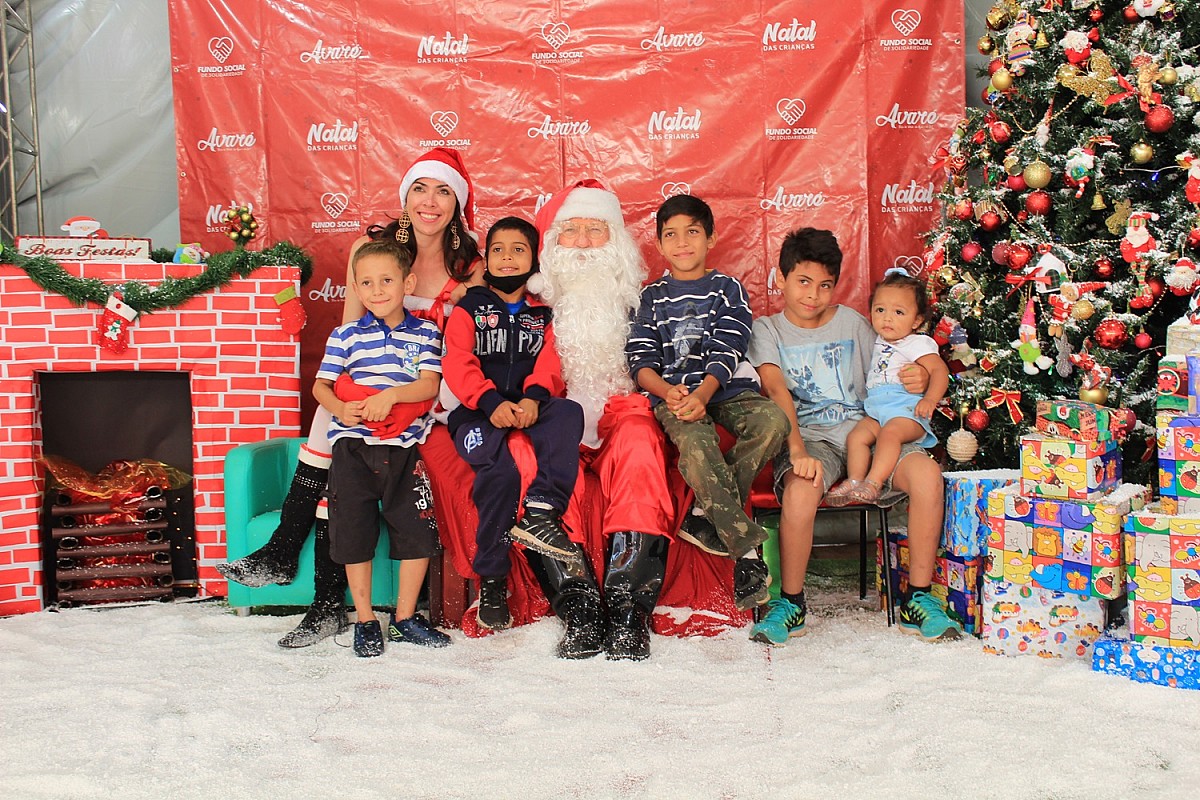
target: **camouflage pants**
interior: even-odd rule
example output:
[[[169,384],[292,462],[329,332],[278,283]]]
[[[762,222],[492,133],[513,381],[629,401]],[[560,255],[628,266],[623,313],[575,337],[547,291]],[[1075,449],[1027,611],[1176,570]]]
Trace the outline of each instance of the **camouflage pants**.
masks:
[[[697,421],[679,421],[664,403],[655,406],[654,413],[667,435],[679,450],[679,470],[694,492],[697,505],[711,522],[734,557],[739,557],[766,540],[766,532],[746,514],[744,506],[752,483],[759,473],[782,448],[790,431],[790,424],[786,416],[773,402],[753,391],[745,391],[731,398],[708,405],[706,416]],[[737,439],[725,454],[720,449],[717,424]]]

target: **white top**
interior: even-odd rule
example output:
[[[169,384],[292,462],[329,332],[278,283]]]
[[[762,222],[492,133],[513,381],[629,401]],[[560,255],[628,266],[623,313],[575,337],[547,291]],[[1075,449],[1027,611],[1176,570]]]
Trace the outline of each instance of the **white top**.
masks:
[[[931,337],[921,334],[911,334],[894,342],[889,342],[877,336],[873,348],[871,365],[867,379],[867,390],[879,385],[899,383],[898,375],[901,368],[915,362],[922,356],[939,353],[937,344]]]

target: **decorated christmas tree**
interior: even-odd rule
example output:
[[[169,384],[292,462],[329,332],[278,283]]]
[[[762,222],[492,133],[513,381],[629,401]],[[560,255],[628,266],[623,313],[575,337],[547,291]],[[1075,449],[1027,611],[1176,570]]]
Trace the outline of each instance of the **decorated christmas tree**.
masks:
[[[1020,435],[1030,424],[1039,399],[1069,398],[1134,409],[1139,422],[1124,448],[1127,477],[1150,480],[1158,360],[1165,350],[1168,325],[1180,318],[1200,320],[1196,264],[1200,242],[1200,0],[1022,0],[1001,0],[986,14],[989,31],[976,46],[991,58],[983,108],[972,109],[935,157],[948,178],[941,195],[945,218],[930,235],[926,258],[929,287],[941,316],[935,332],[954,376],[938,429],[952,459],[978,467],[1017,466]]]

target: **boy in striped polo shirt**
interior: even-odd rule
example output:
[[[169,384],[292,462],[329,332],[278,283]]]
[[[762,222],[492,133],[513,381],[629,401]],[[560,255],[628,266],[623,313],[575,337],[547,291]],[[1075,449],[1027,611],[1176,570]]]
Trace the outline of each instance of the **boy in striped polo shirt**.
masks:
[[[744,289],[736,279],[706,268],[706,255],[716,241],[712,211],[704,201],[689,195],[676,195],[665,201],[656,213],[657,247],[668,263],[669,273],[643,289],[639,308],[626,345],[631,374],[650,399],[656,417],[679,452],[679,470],[695,494],[694,508],[685,518],[678,535],[706,552],[734,559],[734,599],[741,611],[768,601],[768,569],[757,557],[756,548],[768,534],[743,509],[753,480],[787,440],[790,425],[782,411],[760,393],[757,375],[745,358],[751,331],[751,313]],[[723,455],[714,426],[720,425],[737,439]]]
[[[390,557],[400,561],[397,607],[388,627],[388,640],[437,647],[448,645],[451,640],[416,612],[416,602],[430,559],[437,551],[437,532],[427,474],[415,446],[424,441],[433,421],[426,413],[438,393],[441,376],[441,337],[435,324],[417,319],[404,309],[404,297],[415,285],[409,254],[390,240],[376,240],[362,245],[353,256],[354,290],[368,312],[359,320],[339,326],[330,334],[313,389],[314,398],[335,417],[329,432],[333,452],[328,485],[330,520],[330,555],[334,562],[346,565],[348,583],[357,614],[354,638],[355,655],[366,657],[383,654],[383,634],[371,606],[372,561],[378,538],[378,517],[381,506],[390,537]]]

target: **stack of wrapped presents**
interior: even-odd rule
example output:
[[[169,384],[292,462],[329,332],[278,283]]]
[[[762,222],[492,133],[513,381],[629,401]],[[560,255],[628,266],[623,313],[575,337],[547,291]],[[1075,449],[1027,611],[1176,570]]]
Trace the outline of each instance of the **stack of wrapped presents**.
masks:
[[[1091,658],[1092,646],[1106,626],[1110,602],[1125,595],[1127,571],[1122,536],[1123,525],[1131,513],[1141,511],[1152,499],[1149,488],[1122,483],[1119,441],[1130,431],[1135,420],[1131,413],[1079,401],[1055,400],[1039,402],[1034,431],[1021,439],[1021,480],[1018,484],[993,490],[988,497],[989,536],[984,561],[981,624],[984,649],[995,654]]]

